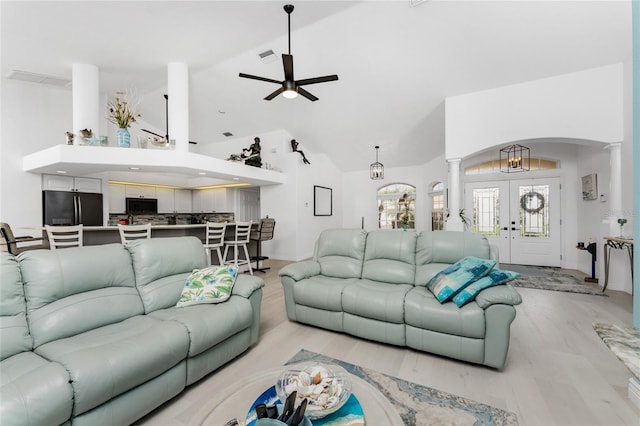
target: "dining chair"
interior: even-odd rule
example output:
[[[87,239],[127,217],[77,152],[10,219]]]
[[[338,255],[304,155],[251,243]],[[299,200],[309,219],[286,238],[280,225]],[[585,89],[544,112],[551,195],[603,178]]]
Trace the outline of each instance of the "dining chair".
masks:
[[[273,240],[275,224],[275,219],[266,217],[268,218],[262,218],[250,235],[250,240],[256,242],[256,255],[254,259],[255,261],[255,266],[253,269],[264,273],[271,267],[259,267],[259,262],[268,259],[268,257],[262,255],[261,246],[262,241]]]
[[[40,237],[24,236],[14,236],[14,235],[9,224],[7,223],[0,222],[0,232],[1,242],[0,240],[1,251],[6,251],[14,255],[17,255],[24,251],[38,249],[48,249],[49,247],[44,236]],[[41,242],[38,244],[32,244],[36,242]]]
[[[223,259],[225,264],[232,264],[238,267],[243,265],[247,265],[251,276],[253,273],[248,252],[248,248],[250,233],[252,225],[251,221],[248,222],[236,222],[235,225],[234,240],[224,240],[225,247],[224,250]],[[232,260],[227,260],[228,252],[230,247],[233,247],[234,256]],[[239,250],[240,246],[244,252],[244,259],[239,259]]]
[[[151,238],[151,223],[139,225],[126,225],[118,224],[118,228],[121,240],[122,245],[126,245],[130,242],[140,239],[147,239]]]
[[[79,225],[69,226],[55,226],[45,225],[47,235],[49,242],[50,249],[54,250],[59,248],[78,247],[83,247],[83,224]]]
[[[224,239],[227,223],[206,222],[206,231],[204,248],[207,256],[208,264],[212,265],[211,251],[215,250],[217,254],[219,265],[223,265],[224,263],[221,249],[224,245]]]

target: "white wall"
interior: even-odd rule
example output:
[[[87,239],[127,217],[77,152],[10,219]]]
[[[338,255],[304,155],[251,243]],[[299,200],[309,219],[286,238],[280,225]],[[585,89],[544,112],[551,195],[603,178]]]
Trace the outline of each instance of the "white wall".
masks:
[[[42,225],[41,175],[22,171],[22,158],[26,155],[59,144],[64,144],[66,140],[65,132],[72,130],[72,94],[70,89],[46,86],[34,83],[28,83],[3,79],[2,84],[1,111],[0,170],[0,221],[9,223],[16,235],[40,235],[40,231],[28,228]]]
[[[619,142],[623,140],[623,63],[608,66],[464,95],[447,98],[445,103],[446,123],[446,140],[445,157],[449,159],[462,158],[490,147],[531,139],[552,138],[568,138],[606,142]]]

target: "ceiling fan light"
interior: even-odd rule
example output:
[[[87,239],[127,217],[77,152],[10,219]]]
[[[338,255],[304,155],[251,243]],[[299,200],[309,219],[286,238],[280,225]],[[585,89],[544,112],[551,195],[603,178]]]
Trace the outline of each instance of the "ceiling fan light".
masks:
[[[298,96],[298,92],[297,91],[292,89],[290,89],[283,91],[282,94],[285,98],[292,99],[296,98]]]

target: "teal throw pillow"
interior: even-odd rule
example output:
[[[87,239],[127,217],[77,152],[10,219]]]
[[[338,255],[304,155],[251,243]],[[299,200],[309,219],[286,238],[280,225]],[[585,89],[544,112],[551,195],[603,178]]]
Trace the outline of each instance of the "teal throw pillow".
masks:
[[[485,275],[494,267],[496,261],[469,256],[444,269],[437,274],[427,283],[427,287],[441,303],[449,301],[460,291],[468,285]]]
[[[237,276],[238,268],[234,266],[226,265],[221,266],[213,266],[198,270],[198,269],[193,270],[186,282],[179,300],[176,306],[181,307],[197,304],[208,303],[218,303],[226,301],[231,295],[232,289]]]
[[[506,283],[520,276],[520,273],[502,270],[495,268],[489,272],[489,274],[479,279],[467,286],[455,295],[453,299],[454,303],[459,307],[461,307],[473,300],[483,290],[490,287]]]

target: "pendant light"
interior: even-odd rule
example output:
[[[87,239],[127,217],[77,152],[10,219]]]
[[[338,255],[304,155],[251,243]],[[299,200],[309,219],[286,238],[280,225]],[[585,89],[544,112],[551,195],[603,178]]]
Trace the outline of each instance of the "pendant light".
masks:
[[[378,161],[378,151],[380,147],[379,146],[375,146],[376,152],[376,161],[370,165],[370,178],[373,180],[377,180],[384,179],[384,168],[383,164]]]
[[[521,172],[530,170],[530,148],[518,144],[514,144],[500,149],[500,171],[504,173]]]

